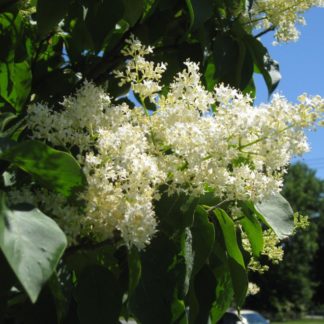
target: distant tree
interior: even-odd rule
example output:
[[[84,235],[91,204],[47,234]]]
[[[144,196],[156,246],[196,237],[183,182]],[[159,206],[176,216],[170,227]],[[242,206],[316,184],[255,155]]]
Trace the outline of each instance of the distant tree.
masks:
[[[289,317],[298,316],[306,312],[311,308],[313,303],[323,303],[323,280],[323,266],[320,261],[323,259],[324,246],[321,242],[321,232],[324,214],[323,211],[323,194],[324,182],[316,177],[315,171],[310,169],[307,165],[300,163],[291,166],[285,180],[283,194],[291,203],[294,210],[299,212],[304,215],[308,215],[310,219],[310,225],[307,230],[298,230],[294,236],[283,242],[283,247],[285,252],[283,262],[276,265],[272,266],[268,272],[262,275],[254,275],[253,279],[261,288],[260,292],[256,295],[249,298],[247,304],[252,307],[275,314],[276,317]]]

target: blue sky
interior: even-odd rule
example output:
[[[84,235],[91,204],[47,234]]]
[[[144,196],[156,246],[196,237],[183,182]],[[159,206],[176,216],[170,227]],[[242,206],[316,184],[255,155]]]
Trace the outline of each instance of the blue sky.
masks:
[[[262,37],[262,42],[268,49],[272,58],[279,62],[282,79],[276,91],[286,96],[290,101],[296,102],[297,96],[305,92],[311,95],[319,94],[324,97],[324,8],[313,8],[304,14],[308,25],[299,27],[301,34],[300,39],[295,43],[272,46],[273,34],[269,33]],[[324,127],[315,132],[309,132],[308,135],[312,150],[297,160],[301,160],[317,171],[317,176],[324,179]],[[256,103],[267,102],[267,90],[262,78],[258,75],[255,80],[257,88],[257,94]]]

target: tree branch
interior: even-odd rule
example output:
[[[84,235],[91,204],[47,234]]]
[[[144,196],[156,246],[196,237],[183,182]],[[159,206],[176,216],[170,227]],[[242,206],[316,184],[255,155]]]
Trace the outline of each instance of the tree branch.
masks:
[[[270,26],[270,27],[265,30],[264,30],[253,37],[256,38],[260,37],[269,32],[274,30],[275,28],[275,26]]]

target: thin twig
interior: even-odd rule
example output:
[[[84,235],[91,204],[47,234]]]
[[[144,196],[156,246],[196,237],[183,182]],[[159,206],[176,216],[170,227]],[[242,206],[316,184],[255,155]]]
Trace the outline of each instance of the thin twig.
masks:
[[[209,213],[213,211],[214,209],[218,208],[224,204],[225,203],[229,201],[229,199],[226,199],[217,204],[207,209],[208,214]]]
[[[269,32],[274,30],[275,28],[275,26],[271,25],[273,26],[271,26],[265,30],[264,30],[253,37],[256,38],[260,37]]]

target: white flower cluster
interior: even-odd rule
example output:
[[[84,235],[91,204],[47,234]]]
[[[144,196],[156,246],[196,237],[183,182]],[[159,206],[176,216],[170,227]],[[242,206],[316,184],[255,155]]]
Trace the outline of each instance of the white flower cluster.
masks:
[[[248,285],[248,290],[247,295],[257,295],[255,294],[259,293],[260,289],[260,287],[256,284],[252,282],[249,282]]]
[[[151,52],[151,48],[143,47],[139,41],[132,38],[123,53],[127,56],[125,72],[116,72],[122,83],[131,83],[132,89],[143,101],[143,106],[132,109],[125,104],[115,104],[103,90],[88,82],[73,96],[66,98],[61,105],[61,111],[57,112],[44,104],[36,104],[29,107],[28,127],[32,130],[34,138],[43,140],[58,146],[79,148],[78,159],[87,178],[88,186],[79,198],[87,203],[79,219],[79,236],[89,236],[98,241],[113,236],[117,229],[127,245],[135,245],[140,249],[146,247],[157,227],[153,203],[159,199],[161,185],[168,184],[169,195],[181,192],[198,196],[211,189],[220,199],[258,201],[281,190],[282,175],[291,157],[309,150],[303,129],[312,126],[323,110],[324,102],[320,97],[310,98],[302,95],[300,104],[294,105],[289,103],[281,96],[275,96],[271,103],[254,108],[250,97],[223,85],[217,86],[213,92],[208,92],[201,83],[198,65],[189,61],[185,62],[185,69],[176,76],[167,95],[154,98],[158,110],[148,113],[143,100],[152,98],[160,88],[159,81],[165,66],[145,61],[144,55]],[[52,210],[62,227],[74,235],[70,241],[75,241],[78,236],[70,228],[64,212]]]
[[[296,24],[305,25],[305,20],[302,14],[313,7],[324,7],[324,0],[259,0],[253,2],[253,4],[251,12],[253,17],[252,20],[257,22],[257,26],[263,28],[275,27],[275,37],[278,43],[298,40],[300,34],[296,27]]]
[[[122,54],[127,57],[131,57],[133,59],[127,62],[125,71],[118,70],[114,71],[116,77],[120,79],[119,86],[130,83],[133,91],[141,96],[141,99],[148,98],[154,102],[156,94],[162,89],[159,83],[166,68],[166,64],[162,63],[155,64],[151,61],[147,61],[144,57],[153,52],[153,48],[149,46],[148,47],[144,46],[141,42],[132,35],[126,42],[129,46],[122,50]]]

